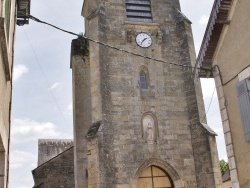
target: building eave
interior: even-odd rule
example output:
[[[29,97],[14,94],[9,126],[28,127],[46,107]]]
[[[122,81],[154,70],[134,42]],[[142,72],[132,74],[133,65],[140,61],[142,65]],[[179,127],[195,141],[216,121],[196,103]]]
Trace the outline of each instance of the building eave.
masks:
[[[225,24],[229,24],[228,17],[229,12],[231,8],[232,2],[234,0],[215,0],[210,16],[203,40],[199,53],[196,63],[196,68],[212,69],[212,61],[218,45],[221,34],[222,34],[223,28]],[[206,72],[199,69],[199,76],[202,77],[207,77],[207,73]]]

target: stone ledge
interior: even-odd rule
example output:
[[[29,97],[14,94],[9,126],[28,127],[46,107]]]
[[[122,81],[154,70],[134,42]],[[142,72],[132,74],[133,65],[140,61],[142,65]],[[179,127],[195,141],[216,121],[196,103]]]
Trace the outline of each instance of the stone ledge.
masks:
[[[208,125],[204,123],[200,123],[207,131],[210,135],[214,136],[218,136],[217,133],[212,130]]]
[[[127,25],[132,25],[147,26],[160,26],[160,24],[159,23],[155,23],[149,22],[151,23],[147,22],[139,22],[125,21],[124,24]]]

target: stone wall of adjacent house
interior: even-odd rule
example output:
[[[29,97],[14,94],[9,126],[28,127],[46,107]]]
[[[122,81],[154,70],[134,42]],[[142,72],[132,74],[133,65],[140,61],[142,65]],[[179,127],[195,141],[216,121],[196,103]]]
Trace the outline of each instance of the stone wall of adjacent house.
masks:
[[[73,188],[75,187],[74,178],[74,148],[72,147],[67,150],[61,153],[52,159],[44,163],[40,166],[39,166],[34,170],[32,172],[34,180],[35,183],[34,188]]]
[[[39,166],[53,158],[64,151],[73,146],[73,140],[66,140],[46,139],[39,139],[38,144],[38,166]]]
[[[249,170],[250,172],[250,142],[245,140],[244,134],[243,122],[241,118],[241,107],[238,99],[237,84],[245,79],[250,79],[250,70],[249,65],[250,53],[247,52],[250,47],[250,43],[245,42],[250,40],[250,36],[248,30],[250,29],[250,25],[247,21],[250,13],[250,1],[244,1],[234,0],[232,2],[227,20],[231,23],[225,26],[220,35],[219,41],[216,52],[214,55],[213,63],[214,69],[213,74],[215,81],[217,91],[224,134],[226,147],[229,166],[232,185],[233,188],[246,188],[250,187]]]
[[[13,68],[14,46],[15,26],[16,20],[15,16],[16,16],[16,0],[9,0],[8,3],[10,3],[9,10],[6,10],[5,1],[1,1],[0,10],[0,187],[7,187],[8,176],[9,172],[9,149],[10,137],[9,139],[10,128],[11,102],[12,102],[11,98],[12,94],[12,81],[13,77],[12,73]],[[9,12],[9,19],[5,19],[5,12]]]

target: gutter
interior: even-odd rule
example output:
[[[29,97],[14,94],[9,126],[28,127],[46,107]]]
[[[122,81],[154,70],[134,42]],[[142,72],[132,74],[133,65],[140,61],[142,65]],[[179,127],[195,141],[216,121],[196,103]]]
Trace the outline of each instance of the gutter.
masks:
[[[215,0],[210,16],[209,20],[204,36],[203,40],[197,59],[195,67],[196,67],[196,72],[196,77],[200,76],[201,77],[206,77],[207,73],[201,70],[197,70],[201,68],[212,69],[212,63],[213,57],[216,51],[224,26],[230,24],[230,21],[228,20],[228,16],[232,3],[233,0]],[[212,76],[211,74],[210,77]]]

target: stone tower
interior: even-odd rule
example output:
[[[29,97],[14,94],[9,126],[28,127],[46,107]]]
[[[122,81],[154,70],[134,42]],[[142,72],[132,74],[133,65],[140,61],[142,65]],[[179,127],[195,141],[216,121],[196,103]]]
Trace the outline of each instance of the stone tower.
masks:
[[[181,13],[179,0],[85,0],[82,13],[85,19],[85,36],[112,46],[145,56],[164,60],[165,63],[121,51],[81,38],[72,41],[71,64],[73,75],[74,135],[75,183],[77,188],[152,188],[162,187],[189,188],[220,187],[220,173],[214,132],[205,124],[205,117],[200,82],[192,77],[192,69],[185,66],[194,66],[196,60],[190,21]],[[184,65],[177,66],[173,64]]]

